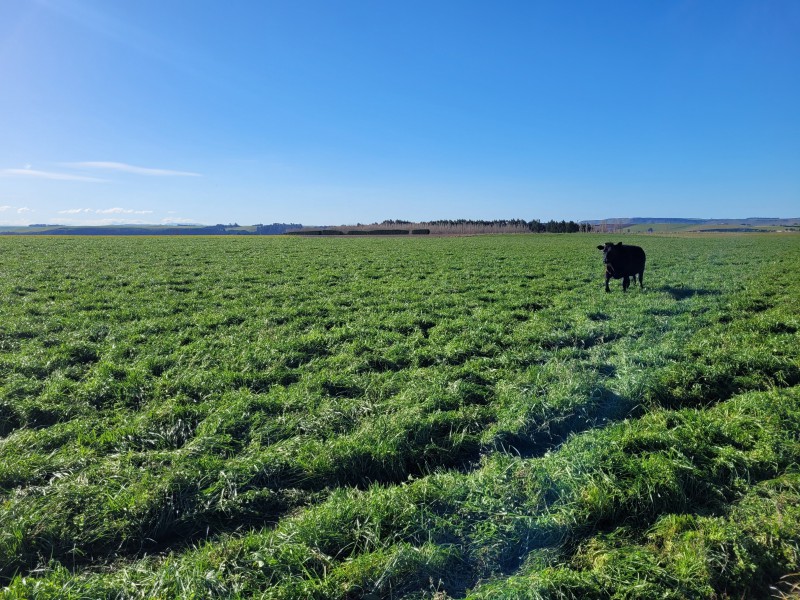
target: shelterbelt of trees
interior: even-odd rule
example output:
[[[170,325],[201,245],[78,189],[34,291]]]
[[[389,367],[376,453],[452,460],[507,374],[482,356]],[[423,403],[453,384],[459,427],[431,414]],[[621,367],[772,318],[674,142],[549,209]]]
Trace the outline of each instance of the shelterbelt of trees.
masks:
[[[389,219],[380,223],[348,225],[332,227],[308,227],[288,233],[312,235],[372,234],[377,235],[402,234],[468,234],[491,233],[576,233],[594,231],[590,223],[579,223],[572,221],[551,221],[543,222],[537,219],[529,221],[522,219],[477,220],[463,219],[452,219],[417,222]]]

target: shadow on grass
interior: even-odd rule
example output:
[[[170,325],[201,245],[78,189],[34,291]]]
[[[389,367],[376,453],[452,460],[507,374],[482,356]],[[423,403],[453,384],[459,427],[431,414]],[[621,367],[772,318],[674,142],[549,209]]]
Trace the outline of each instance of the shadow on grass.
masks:
[[[665,286],[657,289],[661,291],[668,293],[674,300],[680,301],[695,296],[714,296],[722,294],[719,290],[715,290],[700,288]]]
[[[643,407],[639,402],[621,396],[606,388],[599,388],[595,396],[583,407],[569,414],[553,414],[552,418],[537,422],[525,430],[516,432],[501,432],[493,442],[494,449],[518,455],[523,458],[537,458],[556,448],[571,436],[615,423],[627,418],[637,418],[643,414]]]

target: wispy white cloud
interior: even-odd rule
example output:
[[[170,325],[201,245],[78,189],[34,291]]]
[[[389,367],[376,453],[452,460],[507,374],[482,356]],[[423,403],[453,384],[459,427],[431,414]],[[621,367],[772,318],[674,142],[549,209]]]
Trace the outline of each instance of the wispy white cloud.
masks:
[[[151,214],[154,212],[151,210],[142,210],[126,209],[118,207],[113,208],[105,209],[98,209],[94,211],[98,214]]]
[[[74,218],[59,218],[58,222],[63,225],[86,226],[122,225],[142,225],[149,224],[149,221],[145,221],[141,219],[109,218],[82,218],[78,219]]]
[[[127,173],[146,176],[167,177],[171,176],[184,177],[201,177],[199,173],[158,168],[143,167],[119,162],[97,161],[87,161],[85,162],[66,163],[66,166],[83,169],[94,169],[107,170]]]
[[[58,214],[115,214],[138,215],[151,214],[155,211],[149,210],[143,210],[129,209],[118,207],[111,208],[103,209],[81,208],[67,209],[58,211]]]
[[[44,171],[28,168],[19,169],[13,168],[0,169],[0,177],[14,177],[35,178],[51,180],[75,181],[88,182],[104,182],[105,180],[93,177],[60,172]]]
[[[37,211],[27,206],[14,206],[6,204],[0,206],[0,221],[3,225],[18,226],[26,226],[29,222],[29,214]]]
[[[34,210],[28,207],[18,207],[7,205],[2,205],[0,208],[0,212],[14,211],[18,214],[23,214],[29,212],[35,212]]]

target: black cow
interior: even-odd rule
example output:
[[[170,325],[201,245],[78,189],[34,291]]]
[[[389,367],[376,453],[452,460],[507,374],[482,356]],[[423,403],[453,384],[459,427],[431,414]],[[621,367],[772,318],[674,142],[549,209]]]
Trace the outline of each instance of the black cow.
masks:
[[[603,252],[603,261],[606,267],[605,276],[605,291],[610,293],[609,281],[612,277],[616,279],[622,278],[623,291],[627,291],[630,284],[629,277],[633,276],[633,282],[635,286],[637,274],[639,279],[640,288],[643,288],[642,279],[646,259],[645,253],[641,247],[630,245],[623,245],[621,241],[615,244],[609,242],[596,247]]]

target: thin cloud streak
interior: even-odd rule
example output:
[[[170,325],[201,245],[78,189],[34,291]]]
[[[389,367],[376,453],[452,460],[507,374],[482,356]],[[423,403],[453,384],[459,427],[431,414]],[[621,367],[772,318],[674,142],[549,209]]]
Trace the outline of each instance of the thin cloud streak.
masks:
[[[145,210],[127,209],[119,207],[113,207],[115,208],[100,209],[84,208],[66,209],[58,211],[58,214],[134,214],[138,215],[151,214],[155,211],[149,210]]]
[[[68,163],[64,165],[76,168],[109,170],[147,176],[155,176],[200,177],[199,173],[166,169],[144,167],[132,165],[124,163],[104,161],[84,161],[86,162]]]
[[[59,220],[59,224],[70,226],[98,226],[121,225],[149,225],[151,223],[138,219],[124,219],[112,218],[90,219],[79,219],[63,218]]]
[[[113,208],[105,209],[96,209],[95,212],[97,214],[151,214],[154,212],[151,210],[144,210],[126,209],[118,207]]]
[[[107,181],[98,178],[59,172],[42,171],[38,170],[24,168],[26,169],[0,169],[0,177],[23,177],[53,180],[89,182],[97,183]]]
[[[23,207],[8,205],[0,205],[0,215],[2,215],[2,224],[9,226],[23,226],[29,223],[23,215],[36,212],[34,209],[24,206]],[[15,218],[11,215],[18,215],[19,217]]]

